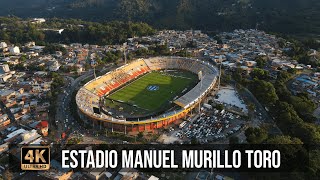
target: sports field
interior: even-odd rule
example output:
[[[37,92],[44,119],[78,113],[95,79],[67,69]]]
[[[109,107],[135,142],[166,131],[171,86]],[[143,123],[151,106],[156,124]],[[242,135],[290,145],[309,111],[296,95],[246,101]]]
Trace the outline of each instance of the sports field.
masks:
[[[115,100],[141,108],[148,112],[154,112],[162,109],[170,104],[173,99],[177,96],[181,96],[182,92],[187,88],[189,91],[197,82],[197,77],[196,75],[186,71],[175,71],[161,72],[157,71],[155,72],[151,72],[143,76],[124,87],[115,92],[109,96],[110,99]],[[186,93],[187,91],[183,92]]]

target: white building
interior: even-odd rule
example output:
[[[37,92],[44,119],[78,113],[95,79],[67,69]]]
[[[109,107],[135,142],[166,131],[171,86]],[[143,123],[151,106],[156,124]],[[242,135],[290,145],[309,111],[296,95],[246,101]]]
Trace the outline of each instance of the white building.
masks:
[[[9,124],[10,124],[10,119],[9,119],[7,114],[2,114],[4,115],[0,115],[0,127],[5,126]]]
[[[15,46],[14,47],[10,47],[9,50],[10,54],[16,55],[14,54],[20,54],[20,50],[19,47]]]
[[[9,68],[8,64],[0,64],[0,74],[2,74],[10,72],[10,68]]]
[[[32,129],[34,130],[24,132],[21,134],[22,142],[19,143],[22,144],[29,144],[35,141],[42,136],[38,134],[37,131],[38,130]]]
[[[30,22],[36,24],[40,24],[45,22],[47,21],[43,18],[35,18]]]
[[[257,63],[256,61],[247,61],[245,62],[246,66],[251,67],[256,67]]]
[[[27,140],[37,135],[38,134],[36,130],[33,129],[33,130],[22,133],[21,136],[23,141]]]
[[[32,41],[27,43],[24,45],[27,47],[32,47],[36,45],[34,41]]]
[[[12,74],[1,74],[0,77],[0,83],[3,83],[8,82],[6,81],[12,77]]]
[[[7,48],[7,46],[6,42],[0,42],[0,48]]]
[[[49,66],[49,70],[51,71],[55,71],[59,70],[60,66],[61,66],[57,60],[54,60],[54,62],[53,60]]]

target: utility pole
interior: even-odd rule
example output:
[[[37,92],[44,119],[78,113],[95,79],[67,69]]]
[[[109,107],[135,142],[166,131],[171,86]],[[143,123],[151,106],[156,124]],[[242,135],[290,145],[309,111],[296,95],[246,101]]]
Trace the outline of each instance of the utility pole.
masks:
[[[202,77],[203,79],[202,75],[203,77],[202,71],[199,71],[198,73],[198,77],[200,81],[199,94],[199,99],[200,97],[199,102],[199,115],[200,117],[201,109],[201,97],[200,99],[201,94],[202,84]]]
[[[94,75],[94,79],[96,79],[96,73],[95,69],[96,63],[92,58],[91,63],[92,68],[93,66]]]
[[[123,43],[123,52],[125,63],[126,65],[127,63],[127,54],[126,53],[127,43]]]
[[[220,63],[219,72],[218,87],[218,91],[220,89],[221,77],[221,72],[222,60],[222,56],[220,55],[219,59]]]

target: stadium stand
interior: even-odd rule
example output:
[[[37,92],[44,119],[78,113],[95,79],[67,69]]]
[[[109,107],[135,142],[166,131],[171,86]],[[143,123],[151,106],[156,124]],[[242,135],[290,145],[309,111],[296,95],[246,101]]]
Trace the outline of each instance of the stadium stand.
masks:
[[[194,104],[206,94],[214,85],[217,79],[215,75],[207,74],[209,75],[205,75],[201,81],[191,90],[187,93],[181,97],[174,101],[174,103],[186,109],[187,108]]]
[[[140,59],[136,61],[127,65],[121,67],[100,77],[89,82],[85,87],[87,90],[99,96],[100,97],[108,94],[112,91],[116,89],[130,81],[148,72],[149,70],[148,66],[145,64],[144,60]]]
[[[80,116],[83,118],[93,120],[100,122],[105,126],[123,130],[126,132],[129,127],[129,131],[158,128],[162,127],[176,120],[185,116],[216,84],[218,75],[218,70],[213,66],[207,62],[195,59],[176,57],[154,57],[156,58],[143,59],[139,59],[105,74],[86,83],[78,92],[76,96],[76,101],[79,111]],[[181,107],[181,109],[165,113],[152,118],[141,121],[127,121],[124,119],[115,118],[110,115],[93,113],[93,107],[99,108],[100,99],[116,90],[137,78],[151,71],[161,70],[164,69],[180,69],[190,71],[197,74],[201,71],[202,73],[202,77],[196,86],[182,96],[178,98],[174,101],[175,104]],[[144,127],[140,127],[141,123]]]

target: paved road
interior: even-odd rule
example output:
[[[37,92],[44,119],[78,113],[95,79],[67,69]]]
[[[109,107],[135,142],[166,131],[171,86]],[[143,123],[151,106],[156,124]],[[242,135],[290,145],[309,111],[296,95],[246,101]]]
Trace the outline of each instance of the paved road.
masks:
[[[56,114],[55,121],[58,127],[57,130],[57,136],[59,139],[62,133],[67,131],[70,127],[77,128],[75,127],[80,128],[79,124],[75,124],[74,118],[72,116],[70,107],[72,95],[73,93],[84,79],[89,78],[94,75],[92,70],[87,72],[81,76],[75,79],[71,77],[67,76],[64,77],[66,83],[61,94],[58,96]]]
[[[276,134],[281,135],[282,133],[282,132],[277,126],[273,119],[261,104],[249,90],[243,87],[243,90],[245,91],[241,91],[241,95],[245,98],[254,103],[257,113],[261,113],[257,115],[258,114],[254,113],[253,121],[253,125],[258,126],[259,126],[263,123],[271,124],[273,125],[271,129],[269,130],[271,134]]]
[[[320,106],[314,111],[314,115],[317,119],[316,124],[319,124],[320,126]]]
[[[93,78],[94,72],[93,74],[93,70],[91,70],[86,72],[82,75],[75,79],[71,77],[67,76],[64,77],[66,82],[65,86],[63,88],[63,92],[58,96],[57,105],[56,116],[55,120],[58,127],[56,137],[59,138],[64,131],[72,132],[76,130],[81,133],[83,133],[86,131],[83,126],[77,123],[72,115],[70,107],[71,105],[71,101],[73,97],[73,93],[81,86],[81,82],[86,79],[89,78]],[[105,73],[110,70],[116,68],[116,66],[106,66],[101,69],[96,71],[96,72],[100,72]]]

